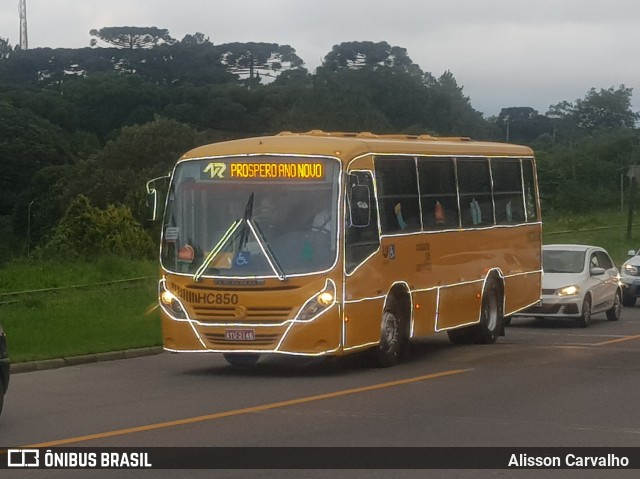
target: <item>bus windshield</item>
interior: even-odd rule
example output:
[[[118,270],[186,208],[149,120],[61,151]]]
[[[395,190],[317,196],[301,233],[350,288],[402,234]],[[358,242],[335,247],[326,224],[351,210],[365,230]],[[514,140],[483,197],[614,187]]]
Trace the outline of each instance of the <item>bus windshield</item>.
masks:
[[[162,266],[168,271],[193,275],[196,280],[203,276],[228,277],[278,277],[282,279],[288,276],[314,273],[331,269],[337,258],[338,194],[340,165],[337,160],[325,158],[254,156],[253,157],[186,160],[177,165],[168,195],[161,249]]]

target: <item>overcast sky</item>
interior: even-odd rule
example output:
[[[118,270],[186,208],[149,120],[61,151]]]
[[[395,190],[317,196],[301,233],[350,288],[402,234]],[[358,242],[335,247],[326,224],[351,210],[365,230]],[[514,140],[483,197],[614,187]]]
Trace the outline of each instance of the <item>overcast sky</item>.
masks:
[[[544,114],[553,103],[583,98],[591,87],[608,89],[623,84],[634,89],[633,110],[640,110],[640,0],[258,0],[27,0],[28,37],[29,47],[76,48],[89,46],[89,29],[113,26],[153,26],[167,29],[173,37],[180,40],[187,34],[202,32],[215,44],[234,42],[265,42],[291,45],[312,73],[335,44],[350,41],[385,41],[392,45],[406,48],[410,58],[423,69],[437,76],[450,69],[474,108],[489,116],[497,114],[502,107],[530,106]],[[14,45],[19,44],[18,0],[0,0],[0,35]]]

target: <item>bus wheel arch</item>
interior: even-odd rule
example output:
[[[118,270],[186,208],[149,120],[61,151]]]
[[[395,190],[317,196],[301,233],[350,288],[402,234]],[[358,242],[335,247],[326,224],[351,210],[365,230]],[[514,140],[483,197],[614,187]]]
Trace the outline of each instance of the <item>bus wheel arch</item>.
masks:
[[[477,326],[477,331],[475,335],[475,342],[478,344],[492,344],[496,342],[498,336],[504,335],[504,286],[502,278],[498,271],[494,270],[488,274],[485,283],[482,294],[482,300],[480,322]]]
[[[452,343],[465,344],[492,344],[496,342],[498,336],[504,335],[504,286],[502,278],[498,271],[493,270],[489,273],[485,281],[481,297],[480,316],[479,323],[468,327],[450,330],[448,332],[449,339]]]
[[[407,354],[410,335],[411,312],[412,310],[410,293],[406,284],[398,283],[393,285],[386,297],[384,306],[382,312],[380,326],[380,341],[374,352],[374,362],[377,367],[389,367],[398,363],[403,356]]]

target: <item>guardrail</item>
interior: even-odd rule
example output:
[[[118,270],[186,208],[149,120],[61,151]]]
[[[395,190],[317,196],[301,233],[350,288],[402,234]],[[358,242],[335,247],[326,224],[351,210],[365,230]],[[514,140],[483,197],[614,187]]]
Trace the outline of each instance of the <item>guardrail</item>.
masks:
[[[604,226],[600,227],[588,228],[568,230],[548,232],[545,231],[544,234],[549,235],[560,234],[564,234],[580,232],[592,231],[607,230],[621,228],[626,228],[626,225],[616,225],[614,226]]]
[[[157,279],[157,276],[146,276],[144,277],[130,278],[103,282],[74,285],[39,289],[0,293],[0,305],[15,303],[20,301],[19,297],[24,296],[53,292],[76,289],[91,288],[110,286],[143,281],[151,279]]]

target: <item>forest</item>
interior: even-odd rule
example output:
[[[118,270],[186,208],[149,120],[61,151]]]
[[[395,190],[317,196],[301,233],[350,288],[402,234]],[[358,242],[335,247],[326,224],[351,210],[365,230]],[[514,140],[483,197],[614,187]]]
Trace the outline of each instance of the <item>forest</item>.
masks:
[[[181,153],[203,143],[289,131],[323,130],[468,136],[480,140],[508,141],[532,146],[536,152],[543,213],[558,211],[573,213],[619,207],[630,182],[626,172],[640,161],[639,114],[631,109],[632,91],[623,84],[589,89],[582,98],[563,101],[543,112],[524,106],[504,106],[498,115],[486,118],[475,109],[450,70],[434,75],[412,61],[406,49],[383,42],[349,42],[335,45],[315,71],[310,73],[291,46],[266,43],[233,43],[216,45],[199,32],[177,41],[160,28],[110,27],[92,31],[91,48],[21,50],[0,37],[0,264],[19,258],[91,259],[102,254],[154,258],[159,226],[145,221],[145,181],[168,173]]]

